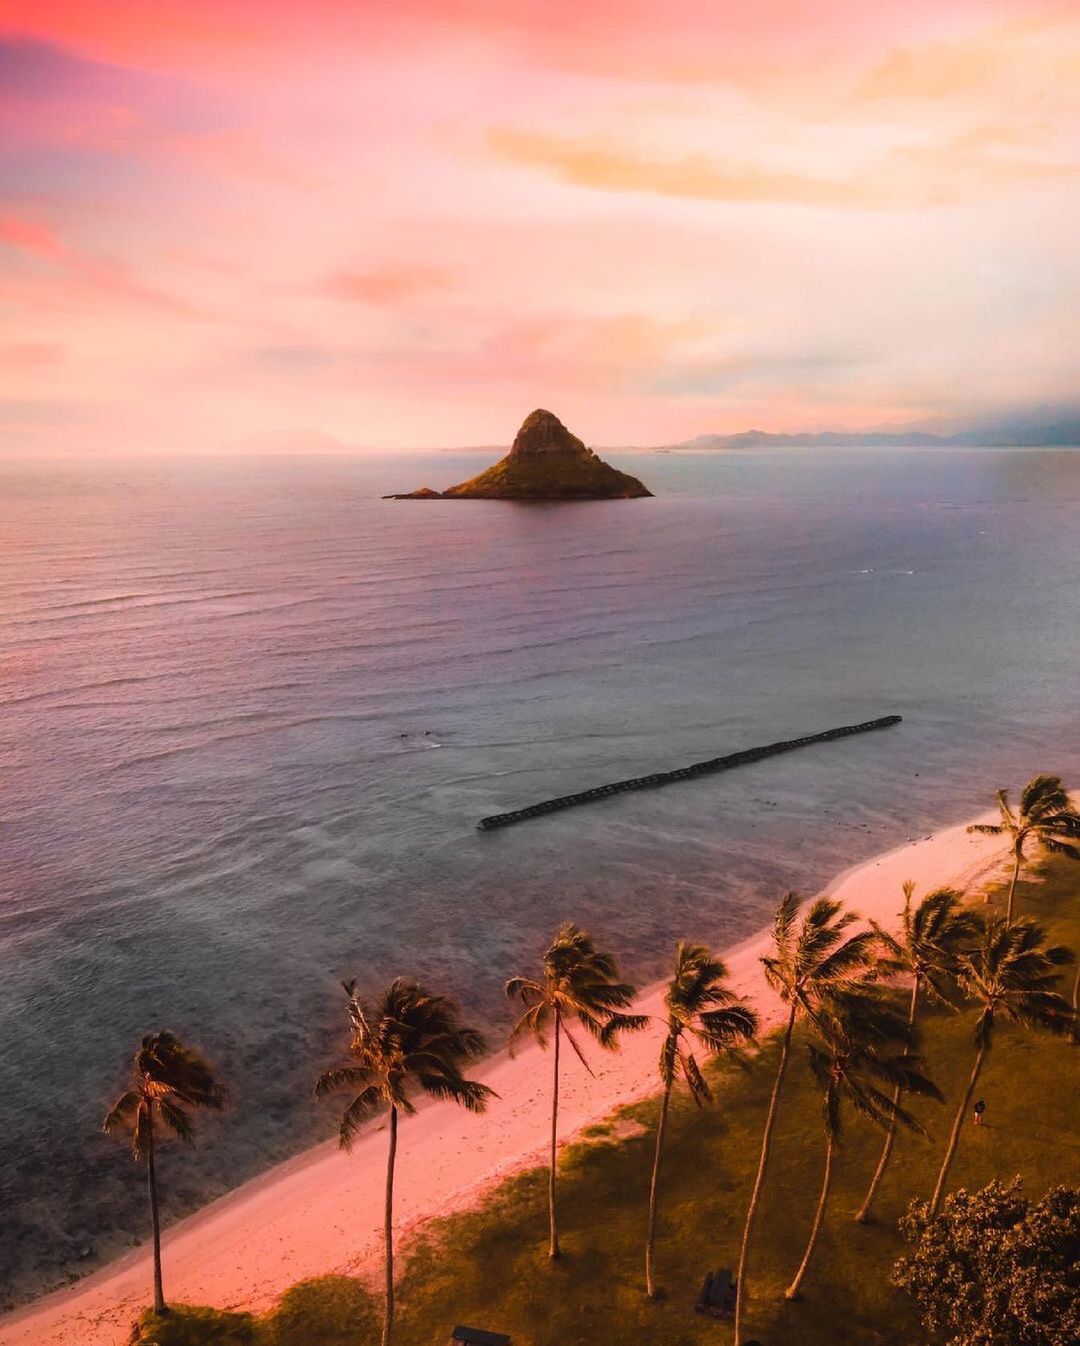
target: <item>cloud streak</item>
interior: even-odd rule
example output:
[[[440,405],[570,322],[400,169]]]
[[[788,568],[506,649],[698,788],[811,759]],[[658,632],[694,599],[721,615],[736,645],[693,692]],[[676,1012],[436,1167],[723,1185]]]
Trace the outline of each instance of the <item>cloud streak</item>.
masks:
[[[662,159],[629,145],[523,129],[495,127],[488,136],[492,151],[506,161],[545,171],[574,186],[609,192],[638,192],[699,201],[784,204],[861,209],[909,208],[961,202],[1027,183],[1077,177],[1080,163],[1035,154],[1009,130],[987,125],[945,140],[895,146],[868,164],[855,165],[846,175],[830,177],[700,154]]]

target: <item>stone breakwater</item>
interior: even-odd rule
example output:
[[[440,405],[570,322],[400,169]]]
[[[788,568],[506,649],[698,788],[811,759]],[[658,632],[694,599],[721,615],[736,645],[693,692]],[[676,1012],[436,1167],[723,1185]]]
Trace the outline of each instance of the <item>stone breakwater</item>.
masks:
[[[484,817],[477,825],[479,830],[491,830],[550,813],[637,790],[656,788],[664,785],[730,769],[811,745],[891,727],[902,722],[902,716],[890,715],[861,723],[831,729],[794,739],[782,741],[705,760],[685,767],[622,780],[576,793],[551,799],[521,809]]]

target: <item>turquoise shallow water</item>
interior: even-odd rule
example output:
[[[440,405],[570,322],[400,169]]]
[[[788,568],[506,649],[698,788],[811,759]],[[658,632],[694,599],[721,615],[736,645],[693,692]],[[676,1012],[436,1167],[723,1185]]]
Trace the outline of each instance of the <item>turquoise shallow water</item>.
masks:
[[[436,454],[345,459],[0,466],[0,1209],[0,1303],[95,1265],[144,1234],[140,1175],[97,1127],[137,1036],[164,1024],[195,1038],[234,1084],[236,1109],[207,1126],[198,1151],[162,1163],[168,1211],[177,1215],[330,1131],[306,1095],[338,1032],[339,978],[415,973],[454,993],[497,1036],[507,1022],[499,988],[566,915],[595,927],[641,980],[662,971],[661,952],[682,935],[729,943],[757,928],[785,887],[814,888],[845,865],[984,806],[993,790],[1039,771],[1080,769],[1080,451],[791,451],[719,455],[610,455],[657,491],[655,500],[533,507],[481,502],[382,502],[382,491],[462,480],[492,455]],[[479,817],[606,781],[896,711],[902,727],[485,834],[474,830]]]

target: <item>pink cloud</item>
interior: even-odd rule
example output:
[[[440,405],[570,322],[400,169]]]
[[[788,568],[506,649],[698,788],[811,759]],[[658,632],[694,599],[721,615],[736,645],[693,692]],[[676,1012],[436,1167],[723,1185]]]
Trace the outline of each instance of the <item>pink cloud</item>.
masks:
[[[330,277],[326,285],[326,292],[339,299],[382,307],[392,307],[420,297],[443,293],[451,288],[452,281],[447,269],[421,264],[390,263],[376,269],[364,271],[341,271]]]
[[[0,344],[0,366],[4,366],[8,370],[33,371],[54,367],[62,363],[66,357],[67,349],[62,343],[50,341],[24,341]]]
[[[41,223],[11,215],[0,217],[0,242],[13,249],[41,257],[56,260],[63,259],[66,255],[66,248],[49,228]]]
[[[406,42],[446,42],[448,33],[486,38],[542,64],[627,76],[709,78],[750,61],[802,61],[808,49],[835,51],[882,44],[919,26],[948,31],[1047,9],[1036,0],[899,0],[869,5],[863,0],[760,0],[754,5],[717,5],[714,0],[674,0],[665,6],[651,0],[493,0],[403,0],[396,6],[377,0],[313,0],[269,5],[259,0],[157,0],[153,5],[133,7],[124,0],[100,0],[92,6],[81,0],[16,0],[7,24],[13,29],[68,43],[97,58],[157,69],[263,71],[317,50],[356,57],[364,51],[377,54]]]
[[[125,264],[114,259],[73,248],[61,239],[54,230],[38,221],[15,215],[0,216],[0,243],[15,251],[47,261],[62,269],[73,286],[106,295],[116,301],[145,306],[183,317],[206,317],[206,313],[183,299],[136,278]]]

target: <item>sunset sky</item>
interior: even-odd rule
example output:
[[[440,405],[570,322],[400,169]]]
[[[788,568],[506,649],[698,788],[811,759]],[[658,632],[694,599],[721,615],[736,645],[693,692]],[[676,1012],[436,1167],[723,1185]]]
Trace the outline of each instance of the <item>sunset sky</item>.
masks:
[[[962,422],[987,413],[1072,400],[1079,386],[1080,6],[985,0],[451,0],[152,0],[0,0],[0,451],[19,454],[167,451],[342,443],[385,447],[505,443],[529,408],[548,405],[591,444],[667,443],[705,432]]]

